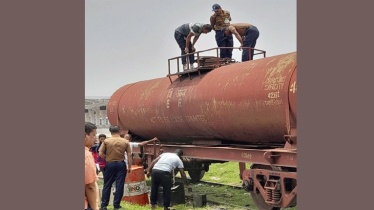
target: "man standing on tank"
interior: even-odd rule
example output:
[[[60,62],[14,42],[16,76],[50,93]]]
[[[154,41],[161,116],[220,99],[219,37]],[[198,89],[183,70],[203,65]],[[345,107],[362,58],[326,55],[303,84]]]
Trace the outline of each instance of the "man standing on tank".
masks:
[[[100,210],[106,210],[109,203],[111,188],[114,181],[116,182],[116,189],[113,202],[114,209],[121,209],[120,203],[122,199],[124,191],[124,183],[126,176],[127,172],[131,173],[131,167],[127,168],[124,155],[127,151],[129,165],[133,164],[132,163],[131,154],[131,150],[130,146],[129,141],[124,139],[125,138],[120,137],[120,128],[118,125],[114,125],[109,128],[112,137],[105,139],[99,149],[99,155],[106,160],[104,175],[104,184],[102,194],[101,206]]]
[[[184,181],[187,186],[188,184],[187,179],[184,170],[184,166],[181,157],[183,155],[183,151],[181,149],[177,149],[174,153],[163,153],[158,156],[150,165],[147,171],[147,177],[149,178],[151,174],[151,199],[150,197],[152,208],[150,209],[154,210],[156,206],[158,190],[159,186],[163,186],[164,210],[167,210],[170,205],[171,196],[172,178],[173,169],[178,168]]]
[[[221,6],[219,4],[215,4],[212,6],[214,13],[210,18],[210,21],[211,25],[215,31],[216,33],[215,37],[216,41],[218,47],[233,47],[233,35],[225,36],[224,33],[220,30],[224,27],[226,27],[230,25],[231,17],[230,12],[225,10],[222,10]],[[232,50],[234,49],[220,49],[220,58],[232,58]]]
[[[188,53],[196,52],[194,46],[198,39],[201,34],[202,33],[206,34],[210,32],[212,29],[211,25],[207,24],[197,23],[193,24],[191,23],[187,23],[178,27],[175,31],[174,36],[181,50],[183,69],[183,71],[188,70],[187,65],[186,56],[182,56]],[[190,68],[193,68],[193,63],[195,62],[194,58],[194,54],[190,54],[189,57]],[[194,38],[192,44],[191,43],[191,37],[194,36]]]

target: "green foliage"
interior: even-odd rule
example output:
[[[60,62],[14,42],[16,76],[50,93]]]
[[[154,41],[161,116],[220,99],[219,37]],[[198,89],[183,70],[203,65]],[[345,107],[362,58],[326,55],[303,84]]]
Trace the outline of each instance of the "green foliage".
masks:
[[[206,194],[207,196],[207,200],[209,200],[217,202],[222,202],[234,204],[240,206],[254,206],[254,205],[251,199],[247,199],[250,197],[249,193],[243,190],[237,189],[232,188],[234,187],[224,186],[218,186],[208,185],[198,184],[193,188],[193,192],[197,194]]]
[[[241,180],[239,176],[239,163],[237,162],[228,162],[224,163],[214,163],[210,165],[209,170],[210,171],[206,172],[202,180],[205,181],[215,182],[220,183],[232,185],[241,185]],[[247,163],[246,166],[247,169],[250,168],[250,164]]]
[[[131,210],[150,210],[150,207],[148,206],[132,205],[128,203],[122,201],[120,205],[124,208],[122,209]],[[108,210],[113,210],[113,206],[110,205],[108,206],[107,207]],[[163,208],[155,208],[158,210],[163,210]]]
[[[195,208],[191,205],[193,204],[186,205],[182,204],[181,205],[177,205],[170,208],[177,210],[191,210],[195,209],[200,210],[216,210],[217,208],[217,206],[213,206],[207,205],[206,207],[202,208]],[[131,210],[149,210],[151,209],[150,205],[142,206],[134,204],[130,204],[123,201],[122,201],[120,205],[124,208],[122,209]],[[111,205],[110,205],[106,207],[109,210],[113,210],[113,206]],[[163,207],[156,206],[156,210],[163,210]]]

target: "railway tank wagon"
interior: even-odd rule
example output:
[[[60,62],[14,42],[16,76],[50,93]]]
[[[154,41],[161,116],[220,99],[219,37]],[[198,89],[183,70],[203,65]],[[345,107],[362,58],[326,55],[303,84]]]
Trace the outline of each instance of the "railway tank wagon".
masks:
[[[194,180],[199,180],[209,168],[210,163],[221,161],[232,161],[239,162],[240,174],[243,181],[243,188],[251,193],[253,199],[259,209],[278,209],[282,207],[291,207],[296,205],[297,184],[296,180],[297,166],[296,162],[297,146],[296,120],[297,116],[296,101],[297,85],[296,81],[297,73],[297,57],[296,52],[239,63],[225,65],[192,77],[177,75],[149,80],[126,85],[117,90],[111,97],[107,106],[107,113],[110,123],[120,125],[124,132],[128,132],[140,139],[148,139],[156,137],[160,140],[159,144],[145,146],[143,152],[150,162],[162,151],[171,152],[178,148],[183,150],[186,157],[185,163],[186,169]],[[250,170],[245,168],[245,163],[252,163]]]

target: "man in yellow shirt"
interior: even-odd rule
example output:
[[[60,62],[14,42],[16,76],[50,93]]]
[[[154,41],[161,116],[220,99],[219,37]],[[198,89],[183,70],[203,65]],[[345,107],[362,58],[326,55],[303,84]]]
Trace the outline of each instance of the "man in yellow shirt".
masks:
[[[218,47],[233,47],[233,35],[225,36],[224,33],[220,30],[224,27],[226,27],[230,25],[231,17],[230,12],[226,10],[222,10],[221,6],[218,4],[214,4],[212,7],[214,13],[210,18],[211,27],[215,30],[216,34],[215,36],[216,42]],[[220,49],[220,58],[232,58],[232,53],[233,49]]]

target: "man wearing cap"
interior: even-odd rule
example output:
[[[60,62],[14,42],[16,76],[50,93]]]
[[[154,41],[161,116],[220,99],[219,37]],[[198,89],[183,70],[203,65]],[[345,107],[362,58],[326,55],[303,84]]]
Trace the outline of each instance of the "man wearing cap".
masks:
[[[215,4],[212,6],[214,13],[210,18],[210,22],[216,33],[215,37],[217,44],[218,47],[233,47],[233,39],[232,35],[226,36],[224,36],[223,32],[220,30],[224,27],[226,27],[230,25],[231,18],[230,13],[229,11],[223,10],[219,4]],[[220,58],[232,58],[232,49],[220,49]]]
[[[188,70],[187,65],[186,58],[185,54],[191,52],[191,53],[195,51],[195,50],[194,46],[198,39],[201,34],[204,33],[204,34],[209,33],[212,29],[211,25],[207,24],[198,23],[192,24],[194,23],[187,23],[178,27],[175,31],[174,36],[181,50],[183,69],[184,70]],[[189,57],[190,68],[193,67],[194,59],[194,54],[190,54]],[[194,38],[192,44],[191,43],[191,37],[194,36]]]
[[[151,199],[152,210],[154,210],[156,206],[157,200],[158,189],[161,184],[162,188],[163,186],[164,210],[167,210],[170,205],[171,194],[172,180],[172,171],[176,168],[178,168],[184,181],[187,186],[188,184],[187,179],[184,170],[184,166],[181,157],[183,155],[183,151],[181,149],[177,149],[174,153],[163,153],[158,156],[151,164],[147,171],[147,177],[149,178],[151,173],[152,180],[151,178],[151,196],[150,201]]]
[[[241,44],[240,48],[245,47],[249,47],[254,48],[256,44],[256,42],[259,36],[259,32],[257,28],[251,24],[245,23],[238,23],[234,24],[231,24],[230,26],[222,28],[222,32],[223,32],[225,36],[232,36],[232,34],[234,34]],[[242,62],[247,61],[249,60],[249,49],[243,49],[242,56]],[[250,60],[254,60],[253,59],[253,55],[254,51],[255,50],[251,49],[251,55]]]

